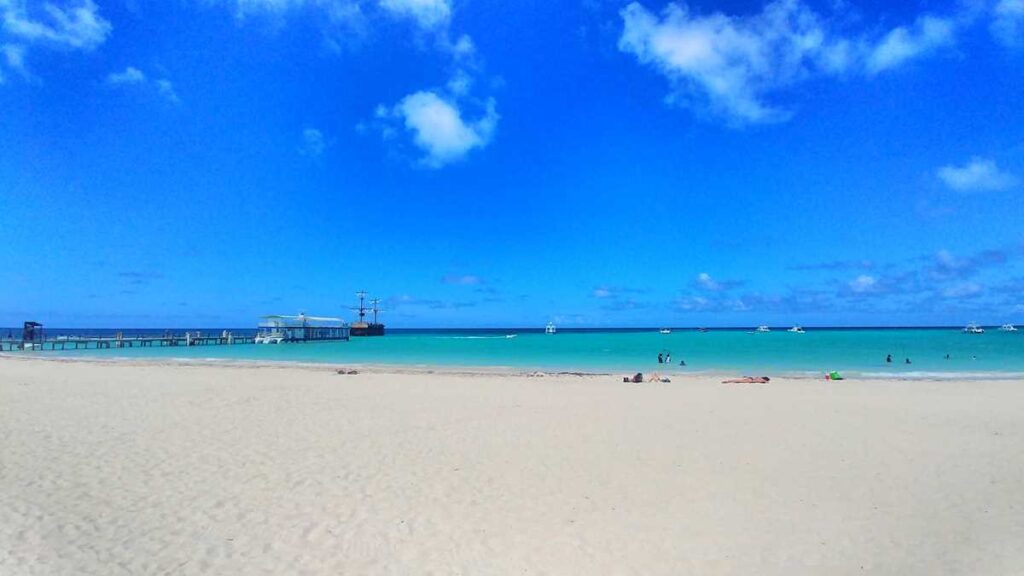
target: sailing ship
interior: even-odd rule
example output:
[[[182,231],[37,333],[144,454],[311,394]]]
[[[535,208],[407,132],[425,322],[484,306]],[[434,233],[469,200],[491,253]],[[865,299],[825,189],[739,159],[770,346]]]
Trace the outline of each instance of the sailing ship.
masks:
[[[384,324],[378,321],[380,298],[375,298],[370,300],[371,307],[369,308],[365,305],[366,299],[366,291],[360,291],[355,294],[359,299],[359,306],[350,308],[358,312],[358,321],[351,324],[350,331],[350,336],[382,336],[386,333]],[[368,311],[372,312],[373,318],[373,322],[366,322],[366,316]]]

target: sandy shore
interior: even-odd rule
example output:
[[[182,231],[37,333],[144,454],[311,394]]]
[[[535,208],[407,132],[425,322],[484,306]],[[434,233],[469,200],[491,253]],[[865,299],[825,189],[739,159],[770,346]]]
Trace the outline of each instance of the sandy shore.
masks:
[[[603,376],[364,372],[342,376],[327,368],[211,366],[61,362],[0,358],[0,574],[672,574],[936,574],[1024,575],[1024,381],[863,381],[773,380],[770,385],[721,385],[712,376],[676,378],[670,384],[622,384],[621,375]]]

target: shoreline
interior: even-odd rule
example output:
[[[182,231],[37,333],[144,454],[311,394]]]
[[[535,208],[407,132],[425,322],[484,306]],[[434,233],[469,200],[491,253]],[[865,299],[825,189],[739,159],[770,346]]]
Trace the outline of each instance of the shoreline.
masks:
[[[680,370],[678,366],[636,370],[632,372],[608,370],[597,371],[541,367],[531,368],[507,366],[428,364],[347,363],[223,358],[143,357],[112,356],[106,358],[98,356],[32,356],[21,353],[0,353],[0,360],[122,365],[149,367],[173,366],[260,368],[278,369],[293,368],[314,371],[330,371],[343,369],[375,374],[512,376],[525,377],[548,376],[609,377],[630,376],[638,372],[648,375],[654,373],[681,380],[698,380],[753,375],[766,375],[776,379],[799,380],[824,380],[824,372],[769,370],[767,374],[742,369]],[[1024,372],[1013,371],[971,372],[944,371],[874,372],[843,370],[844,381],[890,381],[1001,381],[1024,380]]]

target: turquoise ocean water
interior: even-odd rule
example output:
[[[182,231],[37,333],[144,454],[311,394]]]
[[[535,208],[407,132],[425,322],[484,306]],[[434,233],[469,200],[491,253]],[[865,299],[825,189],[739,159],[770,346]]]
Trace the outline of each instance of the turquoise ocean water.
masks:
[[[347,342],[268,345],[249,345],[146,348],[28,353],[56,357],[202,359],[351,364],[377,364],[426,366],[507,367],[515,369],[596,372],[705,371],[768,374],[820,374],[827,370],[838,370],[849,375],[920,377],[955,376],[1024,377],[1024,331],[1008,333],[990,329],[983,335],[968,335],[955,328],[903,329],[807,329],[806,334],[793,334],[781,329],[759,334],[738,330],[714,330],[704,333],[691,329],[678,329],[664,335],[655,330],[562,330],[551,336],[535,330],[395,330],[383,337],[355,338]],[[657,364],[658,353],[671,354],[671,366]],[[884,362],[888,353],[894,358],[891,364]]]

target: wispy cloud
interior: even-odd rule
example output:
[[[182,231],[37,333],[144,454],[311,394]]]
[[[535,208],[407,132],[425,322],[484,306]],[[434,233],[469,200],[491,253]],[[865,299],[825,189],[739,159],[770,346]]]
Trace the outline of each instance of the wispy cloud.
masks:
[[[826,271],[839,270],[854,270],[859,269],[870,270],[876,266],[871,260],[835,260],[833,261],[790,266],[786,269],[794,271],[807,271],[822,270]]]
[[[3,28],[6,33],[25,42],[45,44],[55,47],[69,49],[92,50],[104,42],[110,34],[112,28],[110,23],[99,15],[99,9],[92,0],[80,0],[67,2],[62,5],[47,2],[37,9],[39,3],[10,0],[4,0],[0,5],[3,16]]]
[[[873,74],[899,67],[909,61],[929,54],[941,48],[952,45],[955,40],[956,22],[952,19],[927,15],[919,18],[912,27],[900,26],[890,31],[871,49],[866,62],[866,69]]]
[[[171,103],[176,104],[180,103],[180,99],[174,89],[172,82],[165,78],[158,78],[154,80],[150,80],[144,72],[137,68],[132,66],[128,66],[122,71],[109,73],[106,77],[105,82],[107,86],[123,88],[134,87],[149,88]]]
[[[315,158],[321,156],[327,147],[327,142],[323,134],[320,130],[313,128],[305,128],[302,133],[302,143],[299,149],[299,154]]]
[[[472,275],[447,275],[442,278],[442,283],[450,285],[473,286],[481,284],[482,280],[478,276]]]
[[[954,16],[921,15],[911,26],[897,27],[879,36],[870,34],[850,35],[831,30],[828,20],[800,0],[776,0],[765,5],[760,13],[731,16],[721,12],[702,14],[692,11],[685,2],[670,3],[659,16],[635,1],[622,9],[623,30],[619,40],[619,49],[636,57],[639,62],[656,70],[668,79],[672,89],[666,101],[700,111],[706,111],[735,125],[786,121],[793,113],[768,101],[770,96],[813,76],[872,75],[896,68],[954,43],[960,20]]]
[[[982,286],[974,282],[967,282],[954,285],[946,288],[942,291],[942,295],[947,298],[970,298],[978,296],[982,294],[983,290]]]
[[[990,27],[992,34],[1003,44],[1009,47],[1018,48],[1024,46],[1024,0],[999,0],[993,8],[993,20]]]
[[[29,2],[22,0],[0,0],[0,43],[3,53],[3,63],[0,67],[0,82],[2,84],[4,68],[14,71],[27,78],[31,77],[27,70],[26,59],[29,49],[36,47],[57,51],[92,51],[105,42],[112,31],[112,25],[99,14],[99,9],[93,0],[71,0],[63,2]]]
[[[725,291],[742,285],[743,283],[739,281],[723,281],[712,278],[711,275],[705,272],[700,272],[694,281],[694,286],[701,290],[714,292]]]
[[[863,274],[857,277],[848,283],[850,290],[857,294],[865,294],[877,292],[879,289],[879,284],[877,279],[874,276]]]
[[[380,0],[380,6],[393,15],[413,20],[419,27],[425,30],[434,30],[447,27],[451,16],[451,6],[447,0]]]
[[[106,84],[115,86],[122,85],[134,85],[143,84],[147,81],[145,74],[135,67],[129,66],[122,72],[114,72],[107,75]]]
[[[977,157],[974,157],[966,164],[960,166],[954,165],[943,166],[937,170],[936,175],[950,188],[958,192],[971,192],[1004,191],[1014,187],[1019,183],[1019,179],[1014,175],[999,168],[994,160]]]

